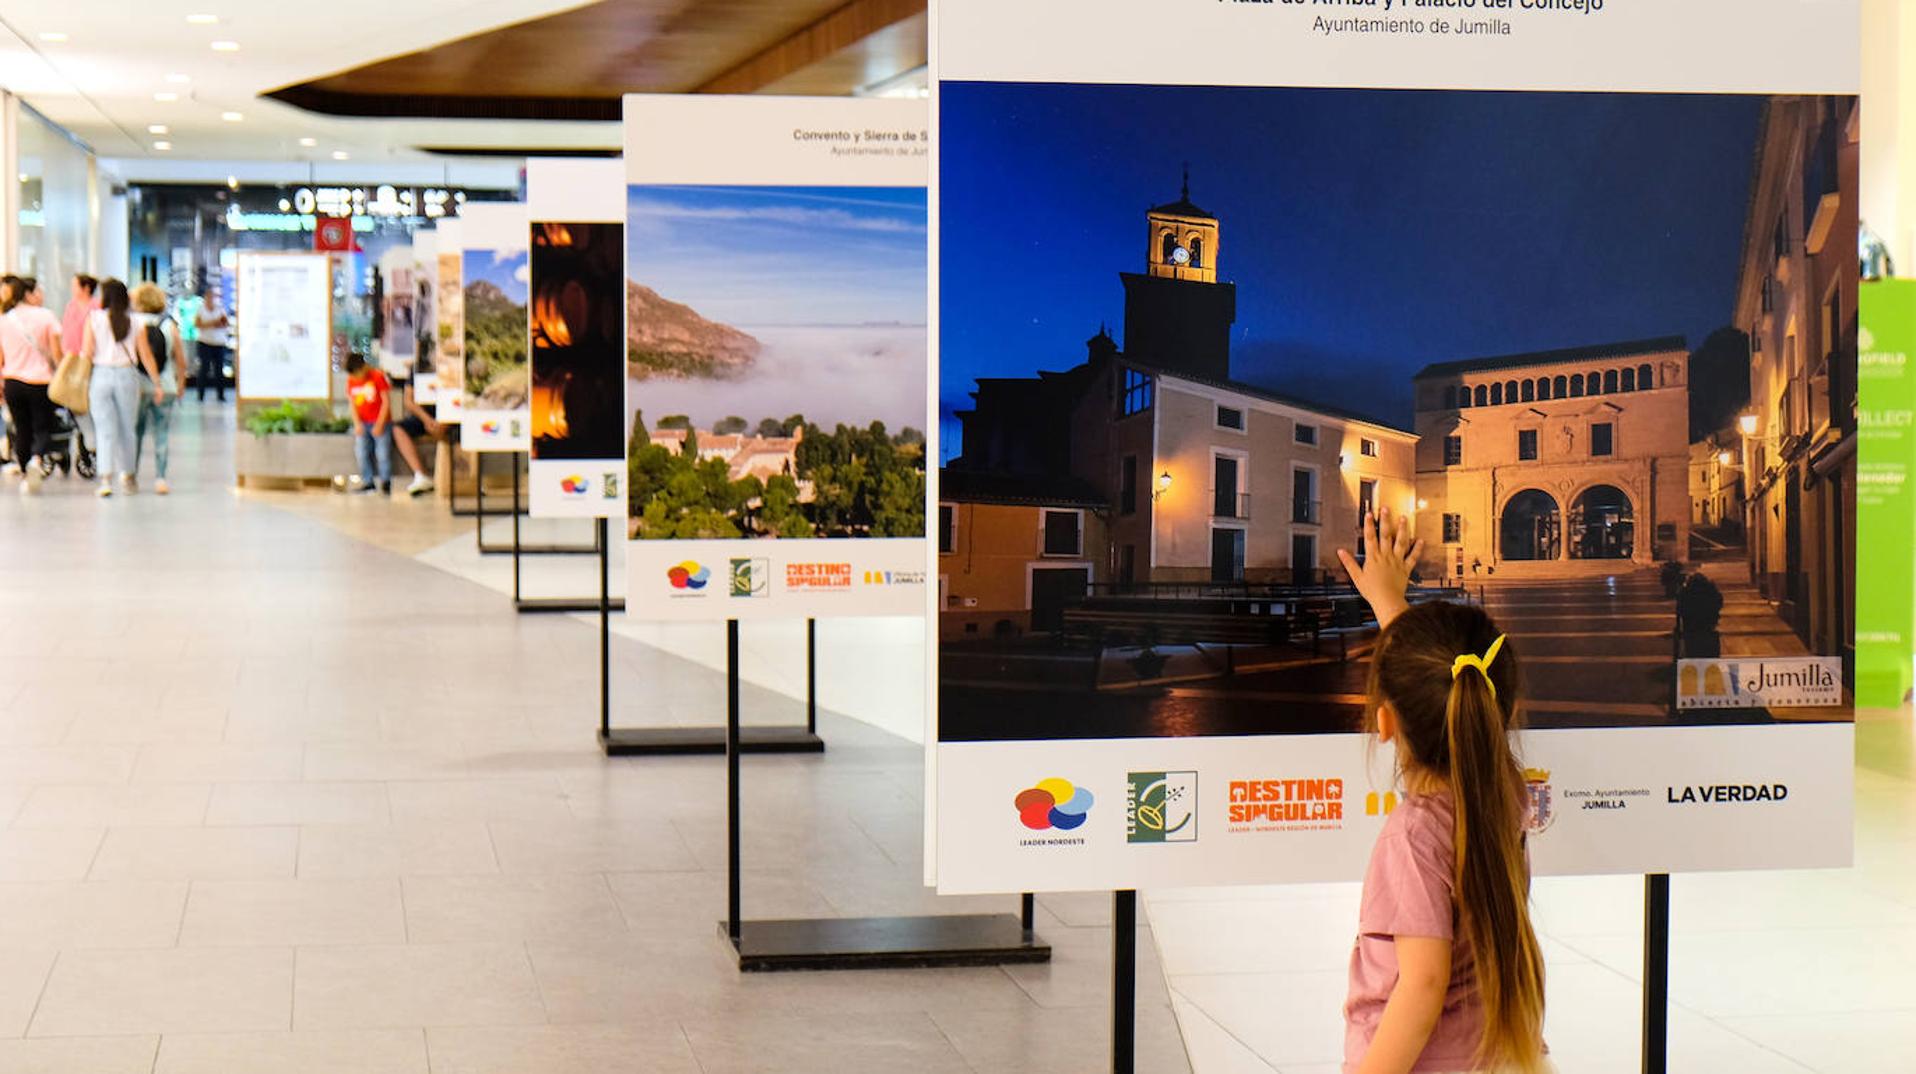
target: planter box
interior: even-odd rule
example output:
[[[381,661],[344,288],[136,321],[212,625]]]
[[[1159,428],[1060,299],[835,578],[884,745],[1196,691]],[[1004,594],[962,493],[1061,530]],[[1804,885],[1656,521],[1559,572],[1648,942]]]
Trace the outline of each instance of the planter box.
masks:
[[[262,437],[243,431],[235,439],[235,465],[241,483],[269,480],[302,482],[310,480],[329,481],[336,475],[356,475],[359,471],[352,434],[279,434]],[[410,476],[410,471],[395,449],[393,461],[395,479]]]

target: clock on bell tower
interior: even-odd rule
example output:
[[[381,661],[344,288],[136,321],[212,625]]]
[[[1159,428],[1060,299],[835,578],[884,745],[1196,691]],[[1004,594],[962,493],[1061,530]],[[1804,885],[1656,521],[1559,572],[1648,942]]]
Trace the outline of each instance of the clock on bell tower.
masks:
[[[1147,210],[1146,272],[1120,272],[1126,295],[1124,354],[1143,365],[1215,380],[1230,379],[1230,332],[1235,319],[1235,285],[1218,280],[1219,219],[1191,202],[1187,166],[1179,200]]]
[[[1151,208],[1147,214],[1147,273],[1154,277],[1210,283],[1217,282],[1216,260],[1218,253],[1218,220],[1190,201],[1188,166],[1186,166],[1180,200]]]

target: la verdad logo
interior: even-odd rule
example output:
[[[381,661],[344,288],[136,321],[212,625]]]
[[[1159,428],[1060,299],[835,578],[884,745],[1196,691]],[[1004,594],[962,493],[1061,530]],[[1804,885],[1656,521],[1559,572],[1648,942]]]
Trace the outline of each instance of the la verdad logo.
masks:
[[[1765,784],[1673,786],[1666,788],[1668,804],[1722,804],[1752,802],[1780,802],[1788,797],[1788,787],[1784,783]]]

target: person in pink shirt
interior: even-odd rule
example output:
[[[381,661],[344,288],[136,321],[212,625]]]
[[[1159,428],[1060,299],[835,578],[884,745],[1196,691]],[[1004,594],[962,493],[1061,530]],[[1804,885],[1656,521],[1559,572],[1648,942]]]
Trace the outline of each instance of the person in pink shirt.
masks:
[[[1548,1069],[1542,1037],[1544,965],[1528,910],[1529,870],[1524,840],[1527,794],[1509,736],[1519,727],[1517,658],[1489,616],[1477,606],[1444,601],[1407,606],[1409,576],[1422,549],[1405,519],[1386,512],[1363,522],[1365,562],[1340,549],[1339,558],[1380,624],[1366,709],[1368,728],[1380,742],[1394,743],[1404,799],[1384,824],[1366,870],[1346,1001],[1345,1074],[1538,1074]]]
[[[72,280],[69,300],[63,312],[62,325],[62,336],[66,355],[81,354],[86,322],[90,313],[100,308],[97,296],[99,283],[95,277],[78,273]]]
[[[0,377],[4,378],[4,400],[11,416],[10,433],[11,462],[6,472],[20,471],[22,495],[30,495],[38,490],[42,477],[40,460],[49,449],[55,420],[47,389],[55,369],[55,356],[61,351],[60,322],[44,306],[44,294],[37,280],[15,278],[13,287],[0,299]]]

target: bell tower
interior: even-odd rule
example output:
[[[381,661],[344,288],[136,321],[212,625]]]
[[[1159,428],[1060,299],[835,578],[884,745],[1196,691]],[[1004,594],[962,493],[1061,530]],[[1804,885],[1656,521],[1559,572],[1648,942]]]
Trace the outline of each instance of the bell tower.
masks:
[[[1218,234],[1219,227],[1217,219],[1190,201],[1188,164],[1186,164],[1179,200],[1152,208],[1147,213],[1147,274],[1154,277],[1215,284],[1217,278]]]
[[[1230,332],[1235,319],[1235,286],[1218,278],[1219,220],[1191,201],[1187,165],[1179,200],[1148,209],[1146,263],[1144,273],[1120,272],[1126,296],[1124,356],[1142,365],[1213,380],[1230,380]]]

